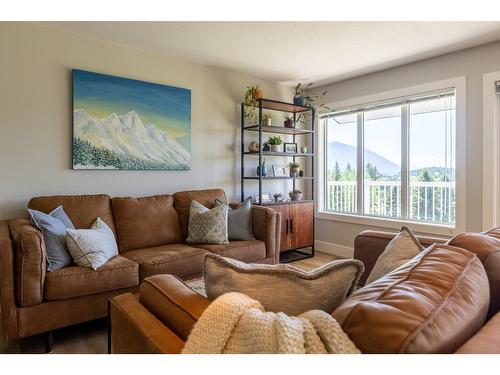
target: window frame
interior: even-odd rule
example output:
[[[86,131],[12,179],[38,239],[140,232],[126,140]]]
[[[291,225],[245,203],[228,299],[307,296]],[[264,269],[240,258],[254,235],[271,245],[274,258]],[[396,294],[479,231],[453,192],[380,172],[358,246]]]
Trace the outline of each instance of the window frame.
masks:
[[[339,111],[378,102],[389,101],[410,96],[417,96],[429,92],[445,90],[455,88],[456,120],[456,138],[455,142],[456,158],[456,210],[455,225],[429,223],[407,219],[378,217],[368,215],[360,213],[347,213],[326,211],[325,191],[327,171],[326,153],[327,143],[325,120],[319,119],[322,113],[318,113],[318,131],[316,135],[317,152],[316,165],[318,176],[316,183],[317,198],[316,217],[320,219],[384,228],[397,229],[402,225],[409,225],[416,231],[422,233],[449,236],[465,231],[465,196],[466,192],[465,179],[466,172],[465,167],[466,145],[465,138],[466,114],[466,77],[462,76],[444,80],[349,99],[328,103],[327,106],[335,111]],[[363,148],[358,148],[358,171],[363,162]],[[358,144],[363,145],[362,132],[359,132],[359,120],[358,122]],[[402,159],[402,179],[409,171],[403,171],[407,164]],[[408,137],[408,133],[402,130],[401,137]],[[358,173],[358,186],[360,186],[360,177],[363,173]],[[408,129],[407,123],[402,128]],[[408,205],[406,201],[401,208]],[[407,157],[407,152],[401,153]],[[362,198],[362,193],[357,196]]]

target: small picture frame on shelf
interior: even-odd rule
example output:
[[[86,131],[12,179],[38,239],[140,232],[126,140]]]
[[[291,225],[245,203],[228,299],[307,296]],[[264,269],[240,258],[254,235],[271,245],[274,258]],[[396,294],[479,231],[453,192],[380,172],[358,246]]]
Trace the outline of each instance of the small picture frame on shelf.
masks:
[[[284,152],[287,153],[297,153],[297,143],[284,143]]]
[[[273,170],[273,176],[276,177],[284,177],[288,176],[285,174],[285,166],[281,165],[274,165],[272,166]]]

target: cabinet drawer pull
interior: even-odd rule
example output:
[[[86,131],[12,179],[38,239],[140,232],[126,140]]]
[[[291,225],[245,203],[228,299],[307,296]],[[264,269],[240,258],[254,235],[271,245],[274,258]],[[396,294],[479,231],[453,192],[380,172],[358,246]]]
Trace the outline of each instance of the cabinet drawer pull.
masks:
[[[290,219],[290,233],[293,233],[293,219]]]
[[[289,221],[290,220],[286,219],[286,234],[290,233],[289,232]]]

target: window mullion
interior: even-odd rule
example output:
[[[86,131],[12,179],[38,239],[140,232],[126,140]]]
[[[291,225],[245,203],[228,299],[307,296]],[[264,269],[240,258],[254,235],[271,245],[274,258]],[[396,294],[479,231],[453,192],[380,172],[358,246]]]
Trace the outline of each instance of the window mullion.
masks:
[[[409,211],[411,206],[409,200],[409,129],[409,113],[408,109],[409,105],[407,104],[401,106],[401,217],[406,220],[409,216]]]
[[[364,214],[364,113],[360,111],[357,115],[357,214]]]

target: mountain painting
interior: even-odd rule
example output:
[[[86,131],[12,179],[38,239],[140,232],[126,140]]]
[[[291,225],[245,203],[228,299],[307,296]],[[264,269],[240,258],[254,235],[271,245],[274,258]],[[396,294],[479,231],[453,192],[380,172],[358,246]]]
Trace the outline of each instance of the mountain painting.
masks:
[[[191,159],[191,90],[74,69],[72,73],[73,79],[73,169],[161,170],[189,170]]]

